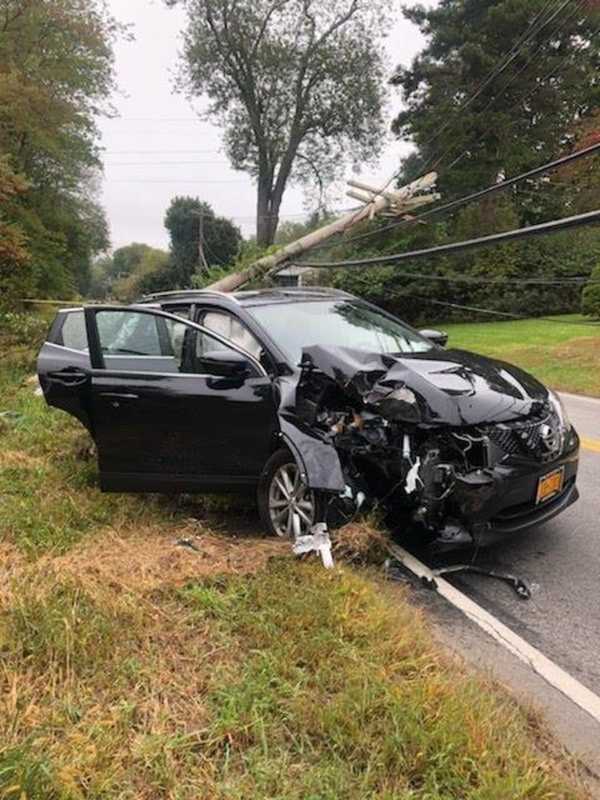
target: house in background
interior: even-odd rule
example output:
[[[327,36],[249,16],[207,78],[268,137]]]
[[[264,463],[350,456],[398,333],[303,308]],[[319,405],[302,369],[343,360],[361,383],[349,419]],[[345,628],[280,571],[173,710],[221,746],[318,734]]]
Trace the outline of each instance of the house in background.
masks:
[[[293,265],[283,269],[273,276],[273,280],[274,284],[284,287],[300,287],[313,284],[316,271],[312,268]]]

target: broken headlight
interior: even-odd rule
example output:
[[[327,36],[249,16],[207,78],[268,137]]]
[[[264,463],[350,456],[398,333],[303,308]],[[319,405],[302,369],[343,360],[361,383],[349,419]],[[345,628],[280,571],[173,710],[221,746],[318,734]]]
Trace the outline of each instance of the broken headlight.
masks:
[[[551,390],[549,390],[549,398],[551,406],[559,422],[563,435],[567,433],[571,430],[572,426],[563,402],[557,394]]]

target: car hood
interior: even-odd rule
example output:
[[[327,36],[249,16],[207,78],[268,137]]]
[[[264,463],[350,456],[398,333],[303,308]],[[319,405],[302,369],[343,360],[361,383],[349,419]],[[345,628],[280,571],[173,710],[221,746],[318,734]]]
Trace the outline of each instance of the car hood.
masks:
[[[539,411],[548,401],[548,391],[539,381],[520,369],[504,362],[460,350],[444,350],[437,348],[422,354],[396,356],[379,354],[339,347],[314,346],[303,349],[303,367],[316,369],[333,380],[347,393],[364,404],[373,406],[395,389],[408,388],[417,400],[420,424],[433,425],[467,426],[510,421]]]

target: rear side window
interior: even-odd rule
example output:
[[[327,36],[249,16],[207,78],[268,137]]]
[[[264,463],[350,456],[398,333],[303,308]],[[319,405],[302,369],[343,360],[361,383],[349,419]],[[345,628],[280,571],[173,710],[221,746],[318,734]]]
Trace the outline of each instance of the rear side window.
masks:
[[[81,351],[87,352],[88,346],[85,320],[83,311],[76,311],[66,314],[62,327],[60,337],[62,345],[71,349]]]
[[[153,356],[173,356],[174,350],[171,335],[172,322],[146,313],[129,312],[101,311],[96,316],[99,337],[102,353],[109,355]]]

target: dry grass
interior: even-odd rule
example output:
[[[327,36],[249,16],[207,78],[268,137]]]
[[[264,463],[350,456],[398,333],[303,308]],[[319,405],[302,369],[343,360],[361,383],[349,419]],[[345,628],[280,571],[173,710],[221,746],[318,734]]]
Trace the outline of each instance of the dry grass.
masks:
[[[118,531],[111,529],[101,532],[94,540],[77,546],[64,555],[51,560],[56,570],[72,576],[85,584],[91,580],[101,582],[117,591],[128,591],[145,594],[165,588],[181,586],[189,581],[225,574],[245,575],[263,568],[272,557],[290,556],[289,542],[253,537],[234,537],[212,532],[196,520],[189,520],[183,525],[165,527],[157,525],[135,526]],[[176,544],[182,540],[187,544]]]

